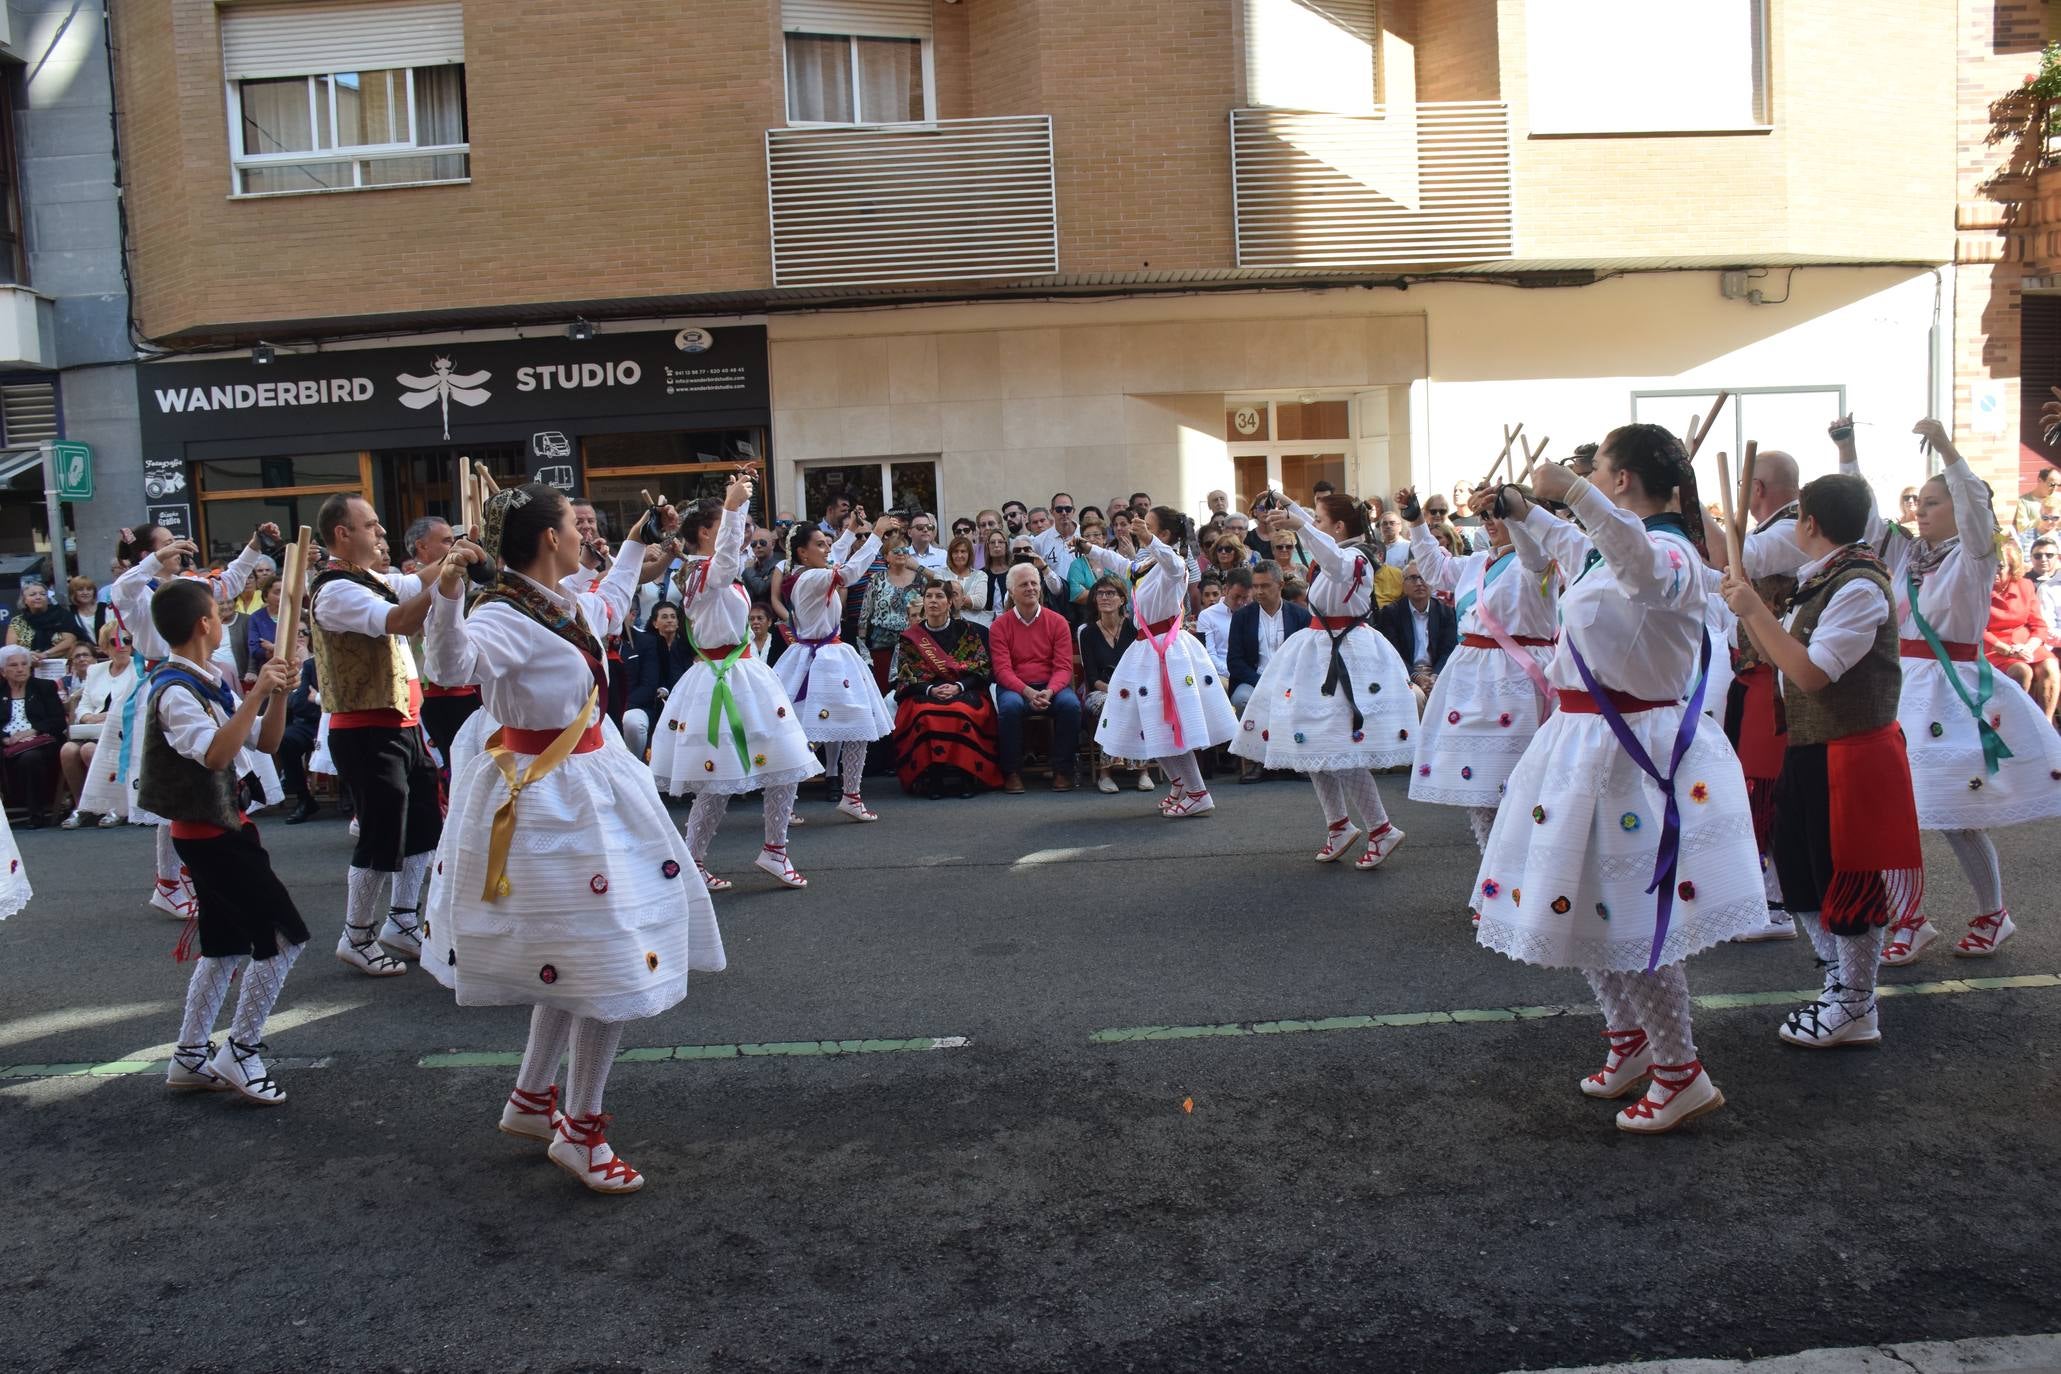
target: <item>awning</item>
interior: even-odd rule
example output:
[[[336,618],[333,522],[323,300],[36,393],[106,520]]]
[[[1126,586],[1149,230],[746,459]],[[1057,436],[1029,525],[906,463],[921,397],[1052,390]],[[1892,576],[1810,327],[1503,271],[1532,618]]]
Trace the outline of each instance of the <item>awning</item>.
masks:
[[[43,456],[41,447],[22,449],[0,449],[0,487],[11,486],[24,474],[32,470],[40,470]]]

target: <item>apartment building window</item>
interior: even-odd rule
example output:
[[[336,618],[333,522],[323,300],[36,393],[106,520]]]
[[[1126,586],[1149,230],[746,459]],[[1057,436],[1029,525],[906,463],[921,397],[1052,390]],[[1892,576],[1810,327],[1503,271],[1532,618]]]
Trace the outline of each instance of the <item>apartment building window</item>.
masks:
[[[1352,400],[1343,397],[1323,398],[1297,393],[1293,398],[1227,397],[1225,433],[1237,494],[1248,503],[1273,485],[1305,506],[1312,504],[1316,482],[1328,480],[1337,491],[1351,490],[1356,469],[1356,446],[1353,441]]]
[[[301,525],[314,525],[320,506],[330,495],[345,492],[372,498],[372,464],[368,452],[337,452],[287,456],[207,460],[193,465],[199,500],[199,541],[205,557],[214,562],[233,558],[256,525],[270,520],[289,532]]]
[[[782,0],[788,120],[792,123],[865,124],[917,122],[934,118],[934,83],[931,64],[930,0]]]
[[[1758,131],[1769,126],[1766,0],[1698,0],[1694,3],[1655,3],[1651,0],[1525,0],[1525,14],[1531,133],[1553,135]]]
[[[1375,0],[1244,0],[1245,49],[1248,105],[1341,114],[1376,114],[1379,100],[1378,80],[1379,28]]]
[[[255,195],[345,190],[467,180],[470,172],[460,7],[452,0],[344,4],[299,0],[295,3],[240,5],[222,10],[222,32],[235,195]]]

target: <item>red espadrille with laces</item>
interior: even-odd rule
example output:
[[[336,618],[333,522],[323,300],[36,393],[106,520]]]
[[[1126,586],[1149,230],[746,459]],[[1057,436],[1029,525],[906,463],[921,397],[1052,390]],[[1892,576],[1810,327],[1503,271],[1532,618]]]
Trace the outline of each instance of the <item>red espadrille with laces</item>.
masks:
[[[1331,823],[1327,830],[1323,845],[1314,856],[1316,862],[1322,864],[1332,863],[1343,857],[1363,832],[1349,817]]]
[[[558,1086],[552,1083],[544,1093],[533,1093],[517,1088],[512,1091],[501,1115],[497,1128],[504,1133],[522,1138],[543,1141],[551,1140],[560,1117],[558,1110]]]
[[[599,1113],[579,1118],[561,1116],[548,1151],[550,1159],[593,1191],[609,1194],[633,1193],[644,1185],[644,1175],[615,1155],[604,1134],[613,1116]]]
[[[1633,1133],[1656,1134],[1669,1132],[1724,1105],[1723,1095],[1713,1084],[1698,1059],[1683,1065],[1651,1065],[1647,1094],[1616,1115],[1618,1129]]]
[[[2015,926],[2008,911],[2000,908],[1997,912],[1974,918],[1969,924],[1968,931],[1957,943],[1953,952],[1956,957],[1978,958],[1992,956],[2003,943],[2015,934]]]
[[[807,887],[807,879],[794,868],[789,859],[786,846],[765,845],[754,862],[759,869],[773,876],[785,886],[797,889]]]
[[[1642,1029],[1635,1027],[1621,1030],[1605,1030],[1603,1034],[1608,1046],[1607,1061],[1601,1070],[1584,1078],[1579,1085],[1584,1094],[1597,1099],[1615,1100],[1627,1095],[1647,1076],[1652,1066],[1651,1053],[1646,1034]]]
[[[1887,931],[1880,962],[1886,965],[1899,966],[1914,962],[1922,951],[1941,937],[1939,930],[1925,916],[1914,914],[1892,924]]]

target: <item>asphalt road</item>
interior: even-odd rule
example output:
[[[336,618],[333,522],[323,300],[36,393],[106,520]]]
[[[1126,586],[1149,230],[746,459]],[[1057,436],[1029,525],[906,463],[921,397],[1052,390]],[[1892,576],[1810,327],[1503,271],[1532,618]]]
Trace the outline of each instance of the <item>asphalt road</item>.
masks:
[[[619,1063],[608,1090],[615,1144],[650,1180],[634,1198],[596,1198],[494,1126],[510,1069],[422,1066],[439,1053],[519,1051],[521,1009],[461,1009],[425,975],[369,981],[330,961],[349,841],[335,818],[265,834],[318,939],[287,985],[270,1041],[292,1098],[280,1109],[166,1095],[155,1073],[37,1074],[17,1067],[145,1060],[169,1051],[186,973],[167,957],[178,927],[144,908],[150,836],[140,830],[20,835],[37,897],[0,935],[0,1120],[17,1145],[0,1234],[0,1368],[43,1370],[1331,1370],[1349,1367],[1473,1371],[2041,1332],[2061,1328],[2061,938],[2052,901],[2054,827],[2000,836],[2021,935],[1986,965],[1932,955],[1888,981],[1933,988],[1884,1000],[1885,1048],[1814,1055],[1776,1042],[1782,1005],[1717,1006],[1698,1013],[1700,1049],[1730,1105],[1674,1138],[1625,1138],[1573,1085],[1601,1059],[1600,1026],[1577,976],[1522,967],[1474,947],[1461,904],[1475,861],[1460,812],[1399,803],[1399,776],[1384,786],[1410,839],[1381,873],[1313,866],[1316,808],[1301,782],[1225,788],[1213,819],[1167,824],[1140,793],[908,802],[874,779],[879,825],[845,823],[815,799],[793,848],[813,886],[787,893],[749,870],[756,817],[736,807],[713,855],[739,888],[718,901],[731,963],[667,1016],[629,1027],[625,1048],[748,1045],[753,1053]],[[1690,967],[1698,995],[1783,992],[1815,981],[1801,942],[1716,950]],[[1947,851],[1929,846],[1932,912],[1954,925],[1973,913]],[[799,1056],[796,1041],[946,1041],[963,1047]],[[1405,1022],[1293,1033],[1234,1033],[1253,1023],[1377,1015]],[[1214,1025],[1227,1033],[1103,1043],[1098,1030]],[[1938,987],[1962,976],[2030,977],[2031,987]],[[1403,1015],[1559,1006],[1515,1019]]]

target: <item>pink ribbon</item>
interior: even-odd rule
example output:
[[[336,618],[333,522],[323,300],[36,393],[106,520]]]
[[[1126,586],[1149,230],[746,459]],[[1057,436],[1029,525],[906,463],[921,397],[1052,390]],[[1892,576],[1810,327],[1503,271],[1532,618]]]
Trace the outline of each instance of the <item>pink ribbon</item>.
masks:
[[[1160,623],[1166,627],[1164,635],[1156,637],[1152,626],[1147,623],[1141,611],[1137,618],[1138,630],[1158,656],[1162,691],[1162,711],[1164,720],[1172,732],[1175,752],[1185,752],[1180,716],[1172,692],[1167,657],[1173,638],[1180,630],[1181,621],[1178,615]]]
[[[1489,609],[1486,597],[1486,572],[1489,563],[1485,560],[1479,567],[1474,591],[1473,608],[1478,620],[1502,650],[1512,658],[1531,681],[1549,711],[1557,705],[1559,690],[1550,683],[1535,658],[1514,640]]]

